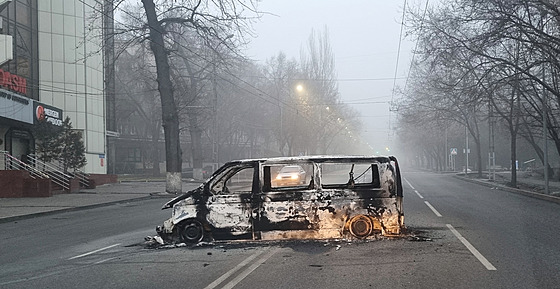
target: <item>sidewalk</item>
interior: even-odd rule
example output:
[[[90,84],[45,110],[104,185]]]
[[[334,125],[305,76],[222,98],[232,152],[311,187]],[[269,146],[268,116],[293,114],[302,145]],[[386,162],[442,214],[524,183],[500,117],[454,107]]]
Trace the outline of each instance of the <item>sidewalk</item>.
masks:
[[[470,173],[468,177],[460,173],[455,175],[455,177],[471,182],[477,183],[486,186],[510,192],[524,195],[549,201],[560,204],[560,182],[549,180],[549,194],[544,194],[545,185],[543,180],[529,172],[522,172],[524,171],[517,172],[517,188],[510,187],[506,185],[511,180],[511,172],[507,171],[508,172],[496,172],[496,181],[491,181],[487,179],[478,179],[474,177],[475,173]]]
[[[162,199],[162,205],[166,199],[172,199],[174,195],[165,193],[165,182],[123,182],[101,185],[94,189],[82,189],[77,193],[55,195],[51,197],[39,198],[0,198],[0,223],[5,222],[42,215],[74,210],[88,208],[98,207],[122,202],[135,201],[158,197]],[[183,182],[183,192],[199,186],[199,183],[189,183]]]

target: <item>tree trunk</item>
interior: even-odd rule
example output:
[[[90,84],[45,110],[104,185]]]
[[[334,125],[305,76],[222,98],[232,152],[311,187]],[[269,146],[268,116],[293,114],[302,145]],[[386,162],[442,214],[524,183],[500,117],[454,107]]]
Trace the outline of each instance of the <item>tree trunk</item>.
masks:
[[[516,150],[517,136],[515,132],[514,131],[510,131],[511,135],[511,142],[510,146],[511,152],[511,176],[510,185],[513,187],[517,187],[517,180],[516,155]]]
[[[543,165],[543,167],[544,168],[545,163],[544,158],[544,150],[539,146],[535,140],[531,130],[531,128],[527,127],[529,129],[526,129],[524,134],[521,135],[533,148],[539,159]],[[552,168],[549,163],[548,165],[548,169],[547,169],[549,177],[553,177],[553,172]],[[544,176],[544,171],[545,171],[543,168],[543,176]]]
[[[160,162],[159,145],[159,141],[160,133],[159,124],[153,126],[152,129],[151,151],[153,167],[152,168],[152,175],[155,176],[159,176],[161,172],[160,171]]]
[[[198,124],[198,118],[194,114],[189,117],[190,126],[189,130],[191,138],[191,148],[193,163],[193,178],[199,180],[203,179],[202,168],[203,159],[202,146],[202,131]]]
[[[475,143],[477,151],[477,170],[478,178],[482,178],[482,163],[483,165],[482,156],[482,147],[480,139],[480,137],[479,135],[476,139],[475,137]]]
[[[178,113],[174,98],[173,87],[170,76],[170,69],[168,61],[168,56],[163,37],[164,30],[157,18],[155,7],[153,0],[142,0],[143,5],[146,12],[149,28],[150,26],[150,47],[154,54],[156,64],[158,88],[160,95],[162,107],[162,117],[164,132],[166,155],[166,192],[176,194],[182,191],[181,171],[182,167],[182,154],[180,146]]]

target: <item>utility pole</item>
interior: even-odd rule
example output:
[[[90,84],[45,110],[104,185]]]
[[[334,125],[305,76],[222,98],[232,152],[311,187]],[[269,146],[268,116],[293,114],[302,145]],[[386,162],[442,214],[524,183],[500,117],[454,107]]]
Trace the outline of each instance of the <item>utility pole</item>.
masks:
[[[493,115],[493,108],[491,104],[489,106],[489,151],[488,156],[489,176],[489,180],[495,181],[495,148],[494,127],[495,123]]]
[[[543,63],[542,70],[542,85],[543,89],[542,100],[543,127],[543,139],[544,143],[543,145],[544,155],[543,159],[544,167],[544,184],[545,194],[549,195],[549,178],[548,165],[549,167],[548,158],[548,130],[547,115],[548,111],[547,106],[547,93],[545,85],[546,76],[545,63]],[[541,11],[541,18],[542,28],[543,32],[546,32],[546,25],[544,20],[547,16],[545,11]],[[550,55],[548,60],[550,61]]]
[[[447,171],[450,163],[450,152],[448,148],[448,131],[447,122],[445,122],[445,164],[444,171]]]
[[[219,167],[219,159],[218,144],[217,139],[219,135],[218,130],[217,120],[218,116],[217,112],[218,102],[217,79],[216,70],[216,65],[214,60],[213,67],[213,82],[212,80],[214,97],[213,110],[213,130],[214,134],[213,139],[213,161],[216,165],[217,166],[212,169],[215,170]]]
[[[107,173],[115,174],[115,165],[116,149],[114,140],[117,135],[118,137],[116,122],[115,77],[114,37],[114,7],[113,0],[104,0],[102,18],[103,28],[102,32],[103,36],[103,58],[104,80],[105,112],[106,125],[105,123],[106,135]]]
[[[466,148],[465,153],[466,159],[465,174],[466,176],[468,172],[469,160],[469,156],[468,158],[469,152],[469,145],[468,128],[468,124],[465,126],[466,142]],[[468,120],[466,121],[468,122]]]
[[[545,194],[549,195],[549,188],[548,155],[548,132],[547,113],[547,94],[546,89],[543,84],[542,108],[543,114],[543,137],[544,143],[543,148],[544,152],[544,170]],[[545,70],[543,65],[543,83],[545,79]]]

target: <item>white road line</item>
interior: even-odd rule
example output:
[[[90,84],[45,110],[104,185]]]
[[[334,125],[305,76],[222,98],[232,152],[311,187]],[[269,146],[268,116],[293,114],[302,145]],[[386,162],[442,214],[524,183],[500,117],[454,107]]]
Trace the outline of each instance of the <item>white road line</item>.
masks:
[[[406,178],[404,178],[405,182],[414,190],[415,189],[411,184]]]
[[[437,217],[442,217],[442,215],[427,201],[425,201],[425,203],[434,213]]]
[[[266,255],[262,256],[258,261],[253,264],[248,268],[231,281],[225,285],[222,289],[231,289],[246,277],[263,263],[279,250],[280,248],[278,248],[278,247],[274,249],[269,251]]]
[[[101,251],[103,251],[120,245],[120,243],[112,245],[102,248],[86,253],[69,258],[68,260],[71,260],[83,257],[97,253]]]
[[[486,268],[488,270],[497,270],[477,249],[473,246],[450,224],[446,224],[447,226],[452,232],[469,250]]]
[[[418,198],[424,199],[424,197],[416,190],[413,191],[420,197]]]
[[[245,266],[251,261],[261,254],[267,250],[261,250],[263,251],[258,251],[255,253],[251,255],[236,266],[232,269],[227,272],[214,281],[204,288],[205,289],[212,289],[216,287],[226,279],[228,278],[243,267]]]
[[[94,264],[98,265],[96,264],[101,264],[108,261],[119,258],[117,257],[112,257],[110,258],[109,258],[102,260],[99,261],[94,263]]]

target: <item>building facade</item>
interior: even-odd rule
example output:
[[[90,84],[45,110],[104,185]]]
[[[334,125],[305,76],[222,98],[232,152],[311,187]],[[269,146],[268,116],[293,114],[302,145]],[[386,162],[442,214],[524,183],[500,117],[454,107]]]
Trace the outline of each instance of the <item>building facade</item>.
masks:
[[[54,123],[69,117],[74,128],[82,133],[86,154],[87,163],[83,170],[88,173],[107,174],[106,145],[106,105],[104,85],[104,62],[102,46],[103,40],[101,12],[103,8],[97,0],[0,0],[0,148],[16,158],[34,152],[35,143],[32,132],[40,112]]]

